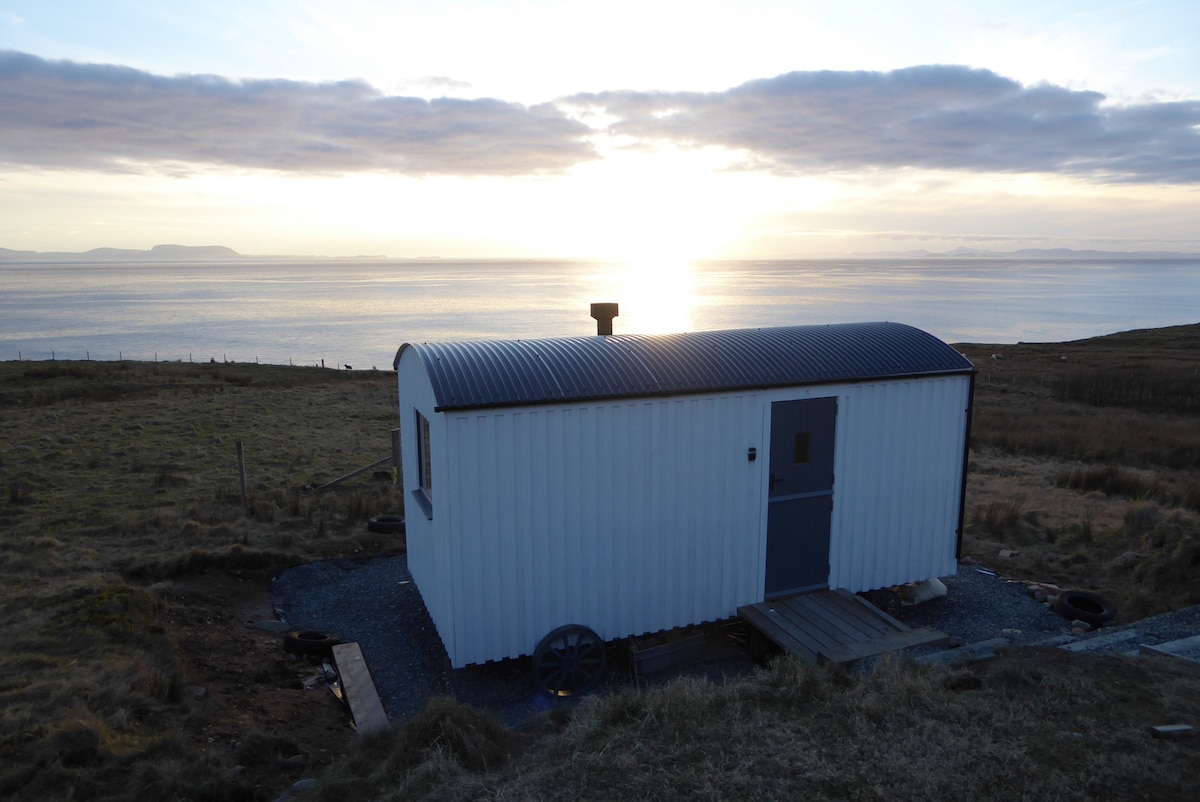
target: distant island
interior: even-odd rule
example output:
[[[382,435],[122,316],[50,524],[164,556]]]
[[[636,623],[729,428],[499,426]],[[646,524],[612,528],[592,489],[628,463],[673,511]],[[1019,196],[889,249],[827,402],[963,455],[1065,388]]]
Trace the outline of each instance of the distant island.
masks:
[[[1090,258],[1095,259],[1121,259],[1126,258],[1149,259],[1163,259],[1196,258],[1199,254],[1193,253],[1162,251],[1130,251],[1076,250],[1068,248],[1036,249],[1021,249],[1013,251],[1000,251],[963,247],[959,247],[945,252],[933,252],[923,249],[900,252],[871,252],[850,254],[850,258],[963,258],[976,257],[1009,258],[1068,259]]]
[[[406,257],[361,254],[353,257],[335,257],[301,254],[244,255],[228,247],[219,245],[197,246],[161,244],[146,250],[101,247],[82,252],[45,252],[0,248],[0,262],[37,263],[68,263],[145,262],[194,262],[234,260],[297,259],[317,261],[322,260],[340,261],[374,259],[413,262],[428,261],[443,258],[438,256]],[[1000,251],[963,247],[959,247],[949,251],[935,252],[923,249],[893,252],[881,251],[777,257],[781,261],[839,258],[864,259],[888,259],[895,258],[918,259],[966,258],[1029,259],[1200,259],[1200,253],[1164,251],[1128,251],[1078,250],[1064,248]],[[568,260],[581,257],[564,257]]]
[[[235,259],[245,258],[239,252],[224,246],[190,246],[171,244],[160,244],[148,250],[122,249],[102,247],[83,252],[54,252],[22,251],[0,248],[0,261],[32,262],[178,261],[184,262]]]

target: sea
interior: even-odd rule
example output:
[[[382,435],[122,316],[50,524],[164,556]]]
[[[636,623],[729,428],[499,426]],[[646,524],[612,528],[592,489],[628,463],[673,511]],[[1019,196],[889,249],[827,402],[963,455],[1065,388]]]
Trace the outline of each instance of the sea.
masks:
[[[895,321],[920,327],[951,343],[1061,342],[1134,329],[1200,322],[1200,257],[1185,258],[1111,258],[1045,259],[951,257],[714,261],[649,264],[578,260],[326,259],[244,259],[204,262],[0,263],[0,360],[118,360],[263,363],[388,370],[402,343],[595,335],[591,302],[618,302],[614,333],[637,334],[842,322]]]

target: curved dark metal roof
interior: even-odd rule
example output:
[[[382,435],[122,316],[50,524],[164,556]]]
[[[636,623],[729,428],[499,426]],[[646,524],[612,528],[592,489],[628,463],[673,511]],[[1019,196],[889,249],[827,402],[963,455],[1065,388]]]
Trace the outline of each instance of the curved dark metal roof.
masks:
[[[974,369],[970,361],[944,342],[919,329],[896,323],[860,323],[643,335],[615,335],[525,340],[404,344],[396,354],[395,366],[408,349],[421,359],[430,378],[439,411],[631,397],[687,394],[949,374],[970,374]]]

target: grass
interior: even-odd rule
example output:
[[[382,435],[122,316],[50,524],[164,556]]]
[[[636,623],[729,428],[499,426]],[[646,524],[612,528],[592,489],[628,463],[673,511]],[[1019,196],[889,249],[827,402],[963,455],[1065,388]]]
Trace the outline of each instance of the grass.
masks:
[[[369,472],[323,492],[313,488],[387,455],[396,417],[394,374],[256,365],[160,363],[0,363],[0,614],[7,649],[0,651],[0,799],[273,799],[300,778],[320,781],[298,799],[785,798],[1041,797],[1190,798],[1199,770],[1196,741],[1150,740],[1148,725],[1200,720],[1200,678],[1192,668],[1163,659],[1089,658],[1023,650],[967,669],[929,668],[891,660],[862,678],[781,659],[753,676],[722,684],[694,678],[599,696],[543,716],[517,732],[452,699],[436,699],[417,717],[370,738],[350,737],[344,709],[329,695],[302,689],[314,667],[287,661],[276,637],[249,627],[273,570],[313,559],[377,555],[403,549],[403,538],[371,534],[364,525],[372,515],[404,512],[401,489]],[[1116,603],[1121,621],[1200,602],[1200,433],[1193,401],[1200,326],[1129,333],[1075,343],[959,346],[978,366],[963,553],[1009,576],[1099,592]],[[237,442],[245,451],[248,487],[243,500],[237,474]]]
[[[1016,578],[1045,581],[1101,593],[1115,603],[1122,622],[1200,602],[1194,545],[1200,538],[1200,428],[1192,401],[1200,368],[1200,325],[1125,333],[1064,344],[959,346],[980,368],[976,393],[964,545],[967,554]],[[1154,381],[1144,393],[1135,388],[1140,376]],[[1086,395],[1071,389],[1085,384],[1095,390]]]
[[[0,479],[7,491],[0,499],[0,577],[6,587],[0,606],[7,649],[0,656],[0,798],[183,798],[207,787],[210,798],[258,798],[253,788],[303,771],[260,762],[232,774],[245,726],[271,731],[305,724],[303,706],[270,696],[281,683],[297,686],[304,667],[289,667],[272,641],[245,634],[245,622],[231,622],[230,597],[203,597],[197,589],[217,575],[239,577],[263,589],[271,570],[311,559],[384,553],[404,548],[402,537],[384,538],[364,526],[371,515],[404,511],[400,490],[367,474],[320,493],[311,489],[388,454],[395,412],[394,375],[259,365],[89,363],[0,363]],[[249,492],[244,502],[239,492],[236,443],[244,444]],[[235,697],[256,692],[257,710]],[[311,736],[303,749],[312,755],[322,751]],[[126,784],[129,773],[145,786]]]
[[[1135,798],[1188,799],[1200,756],[1192,744],[1154,741],[1147,730],[1156,723],[1200,717],[1195,672],[1164,660],[1133,661],[1125,658],[1075,658],[1053,650],[1028,650],[968,668],[922,667],[900,661],[883,661],[872,674],[855,678],[836,668],[817,668],[786,657],[752,677],[723,684],[687,677],[649,691],[631,689],[592,698],[536,735],[525,734],[522,750],[506,753],[509,743],[475,711],[442,705],[442,724],[431,738],[427,723],[412,721],[372,741],[356,744],[348,759],[323,775],[315,799],[588,799],[818,799]],[[439,735],[445,726],[472,736],[455,742]]]

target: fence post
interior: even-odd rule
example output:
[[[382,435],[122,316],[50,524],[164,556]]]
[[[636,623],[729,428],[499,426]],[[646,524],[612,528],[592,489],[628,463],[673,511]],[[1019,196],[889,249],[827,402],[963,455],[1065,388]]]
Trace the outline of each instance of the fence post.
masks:
[[[241,440],[236,440],[236,446],[240,490],[242,503],[244,507],[247,502],[246,476],[243,444]]]
[[[391,441],[393,470],[394,484],[399,484],[399,479],[401,467],[401,451],[400,428],[391,429]]]

